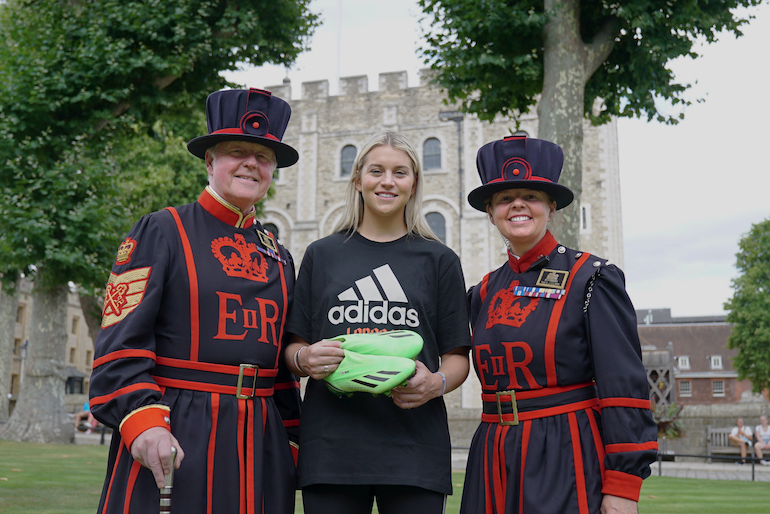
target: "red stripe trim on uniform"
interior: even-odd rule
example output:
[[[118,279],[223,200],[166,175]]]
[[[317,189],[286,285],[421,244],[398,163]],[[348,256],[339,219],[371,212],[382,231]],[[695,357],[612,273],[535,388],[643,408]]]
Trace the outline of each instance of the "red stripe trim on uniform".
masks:
[[[101,405],[120,396],[139,390],[148,389],[154,391],[160,392],[160,389],[156,383],[137,383],[119,389],[110,394],[91,398],[89,405],[94,406]]]
[[[105,497],[104,505],[102,510],[102,514],[106,514],[108,512],[108,508],[112,489],[119,463],[120,463],[122,453],[126,445],[120,444],[117,451],[116,456],[110,476],[110,480]]]
[[[246,413],[247,417],[246,455],[246,478],[245,485],[247,501],[247,514],[255,514],[255,489],[254,485],[255,479],[255,467],[257,464],[255,457],[254,445],[255,433],[255,413],[254,404],[248,405]],[[264,498],[261,498],[260,506],[263,504]]]
[[[609,407],[621,407],[636,408],[650,410],[651,408],[651,403],[649,399],[619,398],[605,398],[600,400],[599,405],[601,409]]]
[[[566,386],[560,386],[529,390],[515,391],[515,396],[517,400],[523,400],[535,398],[542,398],[587,387],[593,387],[595,383],[591,382],[584,383]],[[482,401],[496,402],[497,397],[496,393],[482,393]]]
[[[607,470],[602,489],[602,494],[616,496],[632,500],[638,502],[639,496],[643,481],[641,477],[614,470]]]
[[[279,359],[282,354],[281,350],[282,346],[285,325],[288,308],[288,291],[283,263],[279,262],[278,263],[281,280],[283,306],[280,332],[277,335],[278,341],[276,341],[278,345],[278,350],[276,353],[276,361],[274,367],[278,367]],[[278,243],[272,233],[268,233],[277,249],[278,247]]]
[[[484,484],[485,514],[493,514],[494,511],[493,500],[491,492],[491,486],[490,481],[491,473],[489,467],[489,432],[491,429],[491,425],[487,427],[487,431],[484,438],[484,460],[483,464],[484,474],[483,472]]]
[[[542,418],[572,412],[589,408],[597,404],[598,400],[596,399],[592,399],[571,404],[533,411],[519,413],[518,416],[520,421]]]
[[[242,514],[246,512],[246,496],[244,484],[245,484],[245,472],[244,449],[244,426],[246,403],[244,400],[238,400],[238,409],[237,432],[236,436],[237,438],[238,464],[239,471],[238,482],[240,484],[239,491],[239,512]]]
[[[202,382],[197,382],[154,376],[155,381],[160,385],[172,388],[230,395],[237,395],[237,387],[213,384]],[[253,396],[258,397],[264,397],[271,396],[275,393],[272,387],[270,388],[259,388],[253,391]],[[242,388],[242,394],[247,394],[252,395],[252,388]]]
[[[190,360],[194,361],[198,361],[199,341],[199,309],[197,272],[195,266],[192,249],[187,235],[178,213],[172,206],[165,208],[170,211],[176,223],[182,243],[188,275],[190,291],[190,309],[191,325]]]
[[[622,443],[608,444],[604,447],[607,454],[650,450],[658,450],[658,445],[657,441],[651,441],[644,443]]]
[[[577,497],[578,501],[579,514],[589,514],[585,481],[585,474],[583,462],[577,418],[575,412],[570,412],[568,416],[575,472]]]
[[[482,303],[484,302],[488,292],[488,287],[489,275],[491,274],[486,274],[488,275],[485,275],[481,282],[480,289],[480,298]]]
[[[124,508],[123,510],[124,514],[129,514],[130,510],[130,505],[133,492],[139,471],[142,467],[140,463],[136,461],[133,461],[130,471],[128,480],[127,482],[124,503]]]
[[[164,357],[157,357],[156,364],[168,367],[213,372],[238,376],[240,373],[240,366],[219,364]],[[259,377],[275,377],[278,372],[278,368],[259,368]],[[252,368],[246,368],[242,371],[244,376],[251,377],[255,375],[256,370]]]
[[[521,456],[519,494],[519,511],[520,513],[524,512],[523,506],[524,494],[524,481],[526,460],[531,431],[531,422],[524,422],[522,429]]]
[[[604,459],[605,455],[604,444],[601,437],[594,413],[594,409],[586,409],[586,414],[588,418],[597,454],[597,458],[600,465],[601,475],[603,478],[605,474],[605,468]]]
[[[156,353],[146,350],[134,350],[128,349],[126,350],[121,350],[115,351],[94,360],[92,364],[92,370],[94,370],[105,363],[124,358],[147,358],[155,361],[156,357]]]
[[[213,510],[213,472],[217,430],[218,426],[218,416],[220,399],[219,394],[213,393],[210,398],[211,404],[211,429],[209,437],[207,452],[207,489],[206,493],[207,501],[207,505],[206,510],[207,514],[212,514]]]
[[[504,451],[504,434],[507,432],[506,427],[498,427],[495,433],[493,449],[493,478],[494,500],[497,513],[504,512],[506,485],[503,474],[503,469],[505,460]]]
[[[544,409],[540,409],[524,412],[518,412],[518,418],[519,422],[553,416],[590,408],[598,404],[598,399],[593,399]],[[483,413],[480,421],[488,423],[499,423],[499,418],[498,414],[491,414]],[[503,421],[506,421],[505,416]],[[510,416],[512,420],[512,415],[508,415]]]
[[[290,420],[283,420],[283,423],[284,427],[296,427],[300,425],[300,421],[297,419],[294,419]]]
[[[266,402],[264,398],[261,399],[262,407],[262,433],[264,438],[265,432],[266,434],[267,412],[267,407]]]
[[[276,391],[281,390],[300,389],[300,385],[298,381],[294,381],[290,382],[282,382],[276,383],[274,384],[274,388]]]
[[[547,386],[552,387],[556,386],[557,380],[555,358],[555,353],[556,335],[561,315],[566,302],[566,297],[561,301],[555,302],[549,321],[545,343],[544,356],[547,380]],[[565,289],[565,297],[569,295],[573,280],[577,272],[587,260],[590,254],[584,253],[571,268]]]

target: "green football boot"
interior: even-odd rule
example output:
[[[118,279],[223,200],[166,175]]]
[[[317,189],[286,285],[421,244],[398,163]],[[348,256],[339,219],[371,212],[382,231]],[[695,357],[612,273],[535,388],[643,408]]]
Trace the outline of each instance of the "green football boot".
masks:
[[[390,390],[405,383],[415,372],[416,366],[415,361],[409,358],[374,355],[366,355],[346,350],[345,355],[338,368],[324,378],[330,391],[338,395],[351,395],[355,392],[367,392],[376,395],[381,394],[390,395]]]
[[[422,349],[423,339],[418,333],[408,330],[396,330],[361,334],[346,334],[331,339],[337,341],[342,341],[341,348],[346,351],[350,350],[360,354],[371,355],[393,356],[414,359]]]

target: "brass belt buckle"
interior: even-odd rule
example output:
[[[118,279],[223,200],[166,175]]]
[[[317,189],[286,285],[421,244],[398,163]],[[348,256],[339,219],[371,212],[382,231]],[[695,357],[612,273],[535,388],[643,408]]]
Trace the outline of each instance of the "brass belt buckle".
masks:
[[[519,425],[518,417],[517,402],[516,404],[515,391],[513,390],[509,390],[507,391],[496,391],[496,399],[499,422],[497,422],[501,425]],[[513,417],[513,421],[504,421],[501,406],[500,395],[511,396],[511,400]]]
[[[237,383],[236,397],[240,399],[247,399],[252,398],[256,396],[257,380],[258,371],[259,367],[254,364],[245,364],[243,363],[239,365],[239,373]],[[242,394],[242,385],[244,374],[244,369],[254,369],[255,371],[253,382],[252,391],[251,396]]]

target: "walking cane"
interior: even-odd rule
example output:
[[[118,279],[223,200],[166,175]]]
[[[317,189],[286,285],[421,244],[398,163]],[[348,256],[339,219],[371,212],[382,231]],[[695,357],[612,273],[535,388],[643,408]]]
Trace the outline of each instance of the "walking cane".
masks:
[[[165,475],[165,486],[161,489],[160,498],[160,514],[166,513],[170,514],[171,510],[171,496],[173,484],[174,466],[175,457],[177,452],[176,447],[171,446],[172,460],[172,465],[169,473]]]

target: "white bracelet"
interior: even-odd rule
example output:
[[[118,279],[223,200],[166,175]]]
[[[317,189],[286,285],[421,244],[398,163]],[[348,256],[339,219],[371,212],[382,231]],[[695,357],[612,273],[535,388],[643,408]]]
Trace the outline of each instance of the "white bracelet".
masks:
[[[443,373],[439,371],[435,372],[435,373],[440,375],[442,379],[442,391],[440,396],[444,396],[446,389],[446,375]]]

